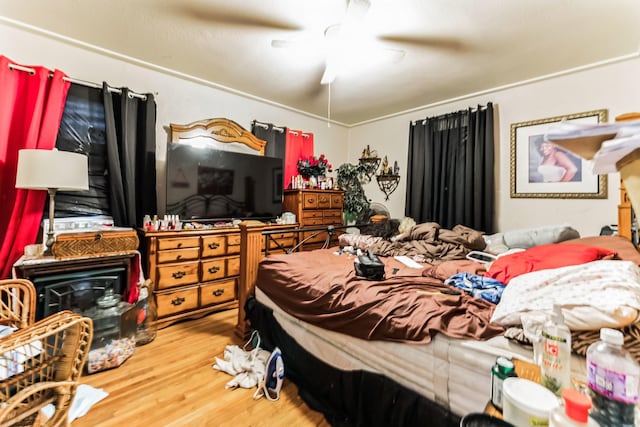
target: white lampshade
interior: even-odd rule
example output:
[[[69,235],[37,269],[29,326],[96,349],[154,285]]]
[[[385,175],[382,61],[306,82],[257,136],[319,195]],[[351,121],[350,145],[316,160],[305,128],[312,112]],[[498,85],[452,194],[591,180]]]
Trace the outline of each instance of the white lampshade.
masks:
[[[23,149],[18,152],[18,158],[16,182],[16,188],[33,189],[54,189],[64,191],[77,191],[88,190],[88,159],[86,155],[72,152],[53,150]]]

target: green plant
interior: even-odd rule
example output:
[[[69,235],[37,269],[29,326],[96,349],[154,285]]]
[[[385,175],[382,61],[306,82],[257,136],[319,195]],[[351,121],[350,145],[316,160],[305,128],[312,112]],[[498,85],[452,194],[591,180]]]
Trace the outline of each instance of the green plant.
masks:
[[[370,203],[366,196],[360,181],[366,176],[369,171],[369,165],[363,164],[354,165],[349,163],[345,163],[336,168],[337,176],[337,181],[338,187],[345,191],[344,202],[345,219],[348,221],[364,221],[369,211]]]

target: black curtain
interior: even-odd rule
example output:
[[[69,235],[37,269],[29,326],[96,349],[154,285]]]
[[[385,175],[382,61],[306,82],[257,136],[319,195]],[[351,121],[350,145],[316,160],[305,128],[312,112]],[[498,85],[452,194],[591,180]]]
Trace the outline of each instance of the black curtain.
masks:
[[[120,88],[121,94],[112,92],[105,82],[102,89],[105,111],[106,133],[110,198],[112,215],[116,226],[131,227],[142,226],[143,215],[157,213],[156,179],[156,140],[155,136],[156,104],[152,94],[147,93],[143,99],[133,93],[127,88]]]
[[[285,157],[286,136],[284,127],[277,127],[270,123],[262,123],[255,120],[252,123],[251,132],[258,138],[267,142],[265,149],[265,156],[274,157],[284,159]]]
[[[459,224],[464,225],[489,234],[494,232],[494,150],[493,107],[491,102],[485,107],[471,108],[453,113],[430,118],[410,124],[405,215],[411,217],[417,222],[436,222],[445,228],[450,229]]]

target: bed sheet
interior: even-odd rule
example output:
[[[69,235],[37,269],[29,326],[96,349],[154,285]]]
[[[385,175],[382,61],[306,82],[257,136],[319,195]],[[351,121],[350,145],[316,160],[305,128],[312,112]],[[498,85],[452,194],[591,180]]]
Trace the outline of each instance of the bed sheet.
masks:
[[[460,416],[472,412],[482,412],[490,398],[491,369],[498,355],[513,357],[532,362],[532,351],[499,335],[486,341],[457,340],[438,333],[430,343],[404,343],[385,341],[371,341],[324,329],[296,318],[287,313],[257,287],[256,299],[262,304],[272,309],[279,324],[296,342],[325,363],[342,370],[364,370],[383,375],[439,404]]]

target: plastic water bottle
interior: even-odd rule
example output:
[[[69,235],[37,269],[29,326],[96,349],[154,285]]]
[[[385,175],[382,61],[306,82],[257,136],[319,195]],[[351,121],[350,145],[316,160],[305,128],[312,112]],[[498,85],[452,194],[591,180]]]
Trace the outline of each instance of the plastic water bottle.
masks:
[[[571,384],[570,377],[571,369],[570,365],[571,361],[571,332],[564,322],[564,318],[561,309],[560,305],[554,305],[551,319],[545,323],[541,331],[542,341],[541,379],[544,386],[559,397],[563,388],[570,388]]]
[[[592,396],[593,407],[590,415],[602,426],[633,427],[635,407],[639,400],[640,367],[630,354],[623,348],[624,337],[620,331],[603,327],[600,332],[601,340],[590,345],[587,351],[587,377]]]

